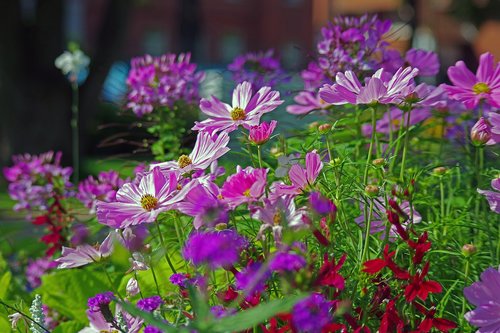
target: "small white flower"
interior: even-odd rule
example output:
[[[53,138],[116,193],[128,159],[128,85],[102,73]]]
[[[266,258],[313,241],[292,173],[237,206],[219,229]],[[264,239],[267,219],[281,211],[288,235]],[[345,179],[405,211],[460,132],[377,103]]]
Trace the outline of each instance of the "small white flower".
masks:
[[[90,58],[79,49],[72,52],[68,51],[64,51],[60,56],[56,58],[55,62],[55,66],[61,70],[64,75],[70,75],[70,81],[73,81],[77,79],[80,72],[84,71],[89,66],[90,62]]]
[[[21,315],[21,314],[17,312],[8,316],[9,320],[11,323],[12,330],[17,328],[17,324],[19,320],[24,319],[23,315]]]

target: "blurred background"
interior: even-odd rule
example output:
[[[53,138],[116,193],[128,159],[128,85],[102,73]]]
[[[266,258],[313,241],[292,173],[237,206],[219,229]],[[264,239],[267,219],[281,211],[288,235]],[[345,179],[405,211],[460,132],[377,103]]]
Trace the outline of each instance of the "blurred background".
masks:
[[[232,86],[226,67],[239,53],[273,49],[280,57],[285,68],[297,74],[314,56],[315,45],[321,27],[336,15],[360,15],[364,13],[376,13],[395,22],[388,37],[395,48],[403,50],[414,47],[437,51],[443,67],[435,82],[446,81],[446,68],[459,59],[463,59],[471,68],[475,68],[477,55],[489,50],[500,60],[500,0],[213,0],[1,0],[0,8],[0,166],[9,165],[11,155],[25,152],[38,153],[50,150],[63,150],[66,165],[70,165],[71,132],[70,125],[71,89],[66,79],[54,65],[54,59],[64,51],[70,41],[76,42],[91,59],[89,74],[80,90],[81,150],[87,164],[100,156],[129,152],[133,150],[116,142],[107,145],[101,143],[118,131],[130,131],[129,123],[135,119],[132,113],[123,111],[124,97],[127,91],[126,80],[130,58],[145,54],[160,55],[167,52],[192,52],[193,59],[207,75],[201,95],[231,90]],[[299,90],[302,82],[297,77],[287,89],[292,94],[294,81]]]

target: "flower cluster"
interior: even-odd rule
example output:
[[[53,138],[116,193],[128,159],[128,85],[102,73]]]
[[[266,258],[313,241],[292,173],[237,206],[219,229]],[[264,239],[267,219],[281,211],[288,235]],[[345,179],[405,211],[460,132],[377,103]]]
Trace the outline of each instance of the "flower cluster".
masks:
[[[204,77],[204,73],[196,71],[196,64],[190,62],[192,56],[188,53],[176,56],[175,54],[166,54],[159,57],[155,57],[148,55],[132,59],[131,64],[131,69],[127,79],[127,83],[130,89],[128,96],[127,108],[131,109],[138,117],[151,113],[155,108],[165,106],[173,106],[175,102],[182,100],[187,103],[194,103],[198,101],[199,97],[199,85]]]

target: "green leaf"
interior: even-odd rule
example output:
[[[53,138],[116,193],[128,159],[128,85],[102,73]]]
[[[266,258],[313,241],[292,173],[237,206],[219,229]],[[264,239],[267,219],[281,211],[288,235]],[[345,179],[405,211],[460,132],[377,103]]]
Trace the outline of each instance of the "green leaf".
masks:
[[[10,271],[7,271],[1,276],[0,281],[0,299],[6,299],[7,294],[10,284],[12,277],[12,275]]]
[[[42,285],[33,293],[42,295],[43,303],[56,310],[63,315],[73,320],[83,323],[88,321],[86,316],[87,302],[88,298],[92,297],[99,293],[113,290],[105,273],[98,271],[93,271],[89,266],[81,269],[76,269],[60,270],[42,277]],[[119,279],[114,277],[113,285],[119,285]]]
[[[78,332],[85,327],[85,325],[81,323],[74,321],[67,321],[69,322],[64,322],[59,325],[58,326],[58,327],[53,330],[52,333],[73,333]]]
[[[277,314],[289,312],[296,303],[306,297],[307,297],[307,294],[300,294],[272,301],[258,306],[218,320],[214,325],[210,327],[210,332],[214,333],[221,332],[219,333],[228,332],[237,332],[251,328],[258,324],[263,322]]]
[[[190,331],[186,328],[187,329],[181,328],[176,328],[168,324],[157,318],[151,313],[142,311],[137,308],[133,305],[129,303],[125,302],[118,302],[122,307],[124,309],[133,316],[142,318],[145,323],[156,327],[162,330],[167,333],[186,333]]]

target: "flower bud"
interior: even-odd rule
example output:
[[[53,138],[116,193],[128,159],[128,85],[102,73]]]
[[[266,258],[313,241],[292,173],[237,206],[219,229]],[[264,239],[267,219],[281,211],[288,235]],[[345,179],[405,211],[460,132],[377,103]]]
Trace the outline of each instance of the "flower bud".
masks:
[[[473,145],[478,146],[482,146],[488,144],[492,137],[491,126],[488,121],[481,117],[472,128],[471,131],[470,135],[471,139]]]
[[[380,188],[376,185],[367,185],[365,188],[365,192],[368,196],[373,198],[374,197],[378,196],[379,192],[380,192]]]
[[[465,257],[469,257],[476,253],[477,251],[477,247],[472,244],[465,244],[462,248],[462,253]]]
[[[225,223],[219,223],[215,225],[215,229],[219,231],[227,229],[227,224]]]
[[[377,167],[383,167],[386,163],[385,159],[383,158],[377,158],[372,161],[372,164]]]
[[[437,176],[441,176],[445,174],[447,171],[447,169],[448,168],[440,166],[442,167],[437,167],[433,169],[433,174]]]
[[[310,130],[314,130],[318,128],[319,124],[317,121],[315,121],[311,123],[308,126],[308,127]]]
[[[260,124],[255,126],[251,126],[249,132],[249,136],[248,138],[250,142],[256,145],[262,145],[267,142],[270,138],[277,124],[277,121],[273,120],[269,123],[263,122]]]
[[[321,134],[325,134],[329,132],[332,127],[332,125],[330,124],[322,124],[318,126],[318,129]]]
[[[139,287],[138,282],[135,278],[130,278],[128,282],[126,287],[126,291],[128,296],[133,296],[137,295],[140,291]]]

